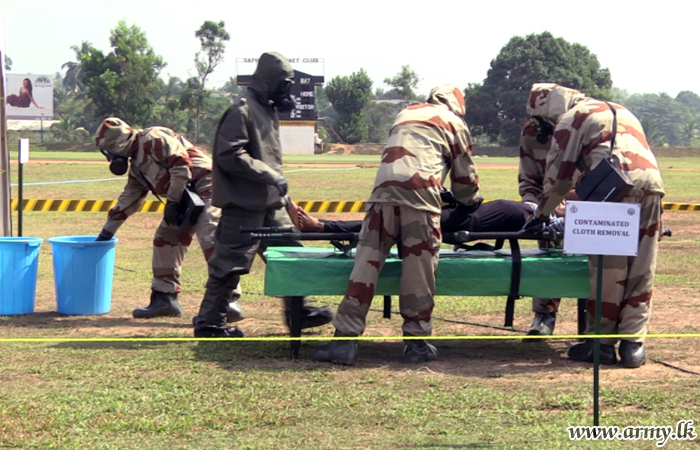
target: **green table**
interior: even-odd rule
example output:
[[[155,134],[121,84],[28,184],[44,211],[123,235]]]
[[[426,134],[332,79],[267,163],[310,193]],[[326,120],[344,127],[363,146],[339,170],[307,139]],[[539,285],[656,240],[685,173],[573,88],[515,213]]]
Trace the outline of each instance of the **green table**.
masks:
[[[524,296],[528,297],[579,298],[579,333],[584,319],[581,309],[589,295],[590,286],[587,255],[566,255],[559,250],[521,249],[511,241],[511,248],[492,251],[463,251],[441,250],[436,282],[436,295],[451,296],[505,296],[509,299],[506,309],[506,326],[511,326],[515,299]],[[265,294],[272,296],[292,296],[292,319],[291,336],[296,337],[301,335],[300,321],[303,296],[320,295],[344,295],[355,259],[336,250],[325,248],[291,247],[270,247],[266,252]],[[385,296],[385,317],[389,309],[390,295],[398,295],[401,271],[401,261],[395,253],[391,253],[379,277],[376,294]],[[299,341],[292,341],[292,358],[298,357]],[[519,269],[514,272],[513,254],[520,260]]]

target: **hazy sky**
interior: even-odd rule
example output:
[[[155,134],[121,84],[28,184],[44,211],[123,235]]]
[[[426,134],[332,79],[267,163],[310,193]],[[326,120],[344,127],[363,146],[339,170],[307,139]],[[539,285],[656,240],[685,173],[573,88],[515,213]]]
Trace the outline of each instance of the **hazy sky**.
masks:
[[[684,89],[700,93],[700,80],[698,6],[688,1],[667,0],[662,2],[618,1],[552,2],[551,8],[545,9],[545,2],[519,1],[445,1],[420,3],[376,0],[332,1],[227,1],[201,0],[186,2],[153,0],[102,2],[83,0],[5,0],[0,11],[5,27],[4,40],[5,51],[13,61],[12,73],[54,74],[65,62],[74,60],[74,53],[69,47],[88,41],[105,52],[109,51],[108,36],[120,19],[143,29],[153,49],[167,61],[162,77],[175,76],[183,79],[196,74],[192,60],[200,44],[193,34],[205,20],[223,20],[232,37],[227,46],[224,61],[210,78],[209,87],[220,87],[231,75],[251,73],[252,67],[236,63],[237,59],[257,57],[265,51],[278,51],[289,58],[320,58],[323,63],[294,66],[299,70],[326,77],[326,82],[336,75],[349,75],[363,67],[378,87],[388,88],[381,82],[400,71],[402,65],[409,65],[421,78],[419,92],[427,93],[433,85],[450,82],[464,88],[469,82],[481,82],[486,77],[490,62],[511,37],[547,31],[570,42],[584,45],[597,56],[602,66],[610,69],[614,86],[633,92],[653,93],[666,92],[673,96]]]

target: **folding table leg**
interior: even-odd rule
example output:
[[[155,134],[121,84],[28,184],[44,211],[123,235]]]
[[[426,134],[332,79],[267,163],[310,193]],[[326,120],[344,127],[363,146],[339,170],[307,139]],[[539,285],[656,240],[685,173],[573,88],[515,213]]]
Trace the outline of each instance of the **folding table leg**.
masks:
[[[300,337],[302,328],[301,327],[302,318],[303,300],[303,296],[291,296],[290,327],[290,337]],[[298,359],[301,342],[298,340],[292,340],[290,343],[290,359]]]
[[[513,325],[514,314],[515,304],[516,297],[508,296],[507,300],[505,312],[505,316],[504,327],[512,327]]]
[[[384,301],[383,306],[383,318],[388,319],[392,318],[391,317],[391,297],[390,295],[387,295],[383,296]]]
[[[579,298],[577,302],[578,320],[578,334],[580,335],[584,334],[586,327],[586,307],[587,299],[583,298]]]

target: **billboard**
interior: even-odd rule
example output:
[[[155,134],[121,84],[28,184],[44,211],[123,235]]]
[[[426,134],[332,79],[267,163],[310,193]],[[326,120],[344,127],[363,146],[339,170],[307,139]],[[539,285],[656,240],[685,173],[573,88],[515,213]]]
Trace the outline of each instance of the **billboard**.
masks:
[[[7,117],[8,120],[29,119],[35,120],[40,119],[53,119],[53,77],[49,75],[13,74],[6,74],[5,98]]]

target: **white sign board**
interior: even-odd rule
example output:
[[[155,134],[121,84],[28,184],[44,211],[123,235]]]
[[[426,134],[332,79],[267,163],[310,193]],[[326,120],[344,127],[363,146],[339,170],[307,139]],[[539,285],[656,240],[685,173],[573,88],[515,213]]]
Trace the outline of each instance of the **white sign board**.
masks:
[[[24,164],[29,161],[29,139],[20,139],[18,147],[19,152],[18,157],[19,163]]]
[[[297,57],[293,54],[291,58],[284,55],[287,59],[295,71],[301,71],[317,75],[323,75],[325,71],[325,63],[324,58],[313,57],[309,56]],[[258,59],[257,57],[249,57],[245,58],[236,58],[236,71],[237,75],[250,74],[252,75],[257,67]]]
[[[53,77],[49,75],[13,74],[6,74],[6,99],[7,117],[10,120],[27,119],[53,119]]]
[[[597,202],[567,201],[566,208],[564,238],[564,252],[572,254],[601,255],[636,256],[638,251],[641,208],[640,204]]]

